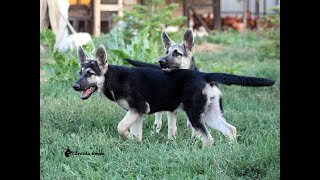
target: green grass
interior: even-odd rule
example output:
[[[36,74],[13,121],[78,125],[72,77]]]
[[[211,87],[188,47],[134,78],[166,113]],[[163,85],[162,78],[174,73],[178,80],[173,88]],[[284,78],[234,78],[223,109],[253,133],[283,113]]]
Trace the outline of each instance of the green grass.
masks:
[[[223,93],[224,113],[228,122],[236,127],[239,136],[236,142],[231,143],[220,133],[215,130],[209,129],[216,143],[211,148],[202,148],[200,140],[191,140],[191,130],[186,127],[185,114],[179,109],[177,120],[178,131],[177,138],[172,141],[167,140],[166,116],[163,117],[163,128],[158,135],[152,128],[155,115],[144,116],[143,140],[142,144],[120,137],[116,127],[125,114],[124,110],[104,97],[100,97],[97,92],[87,100],[81,100],[79,92],[75,92],[71,87],[71,83],[67,84],[62,84],[55,82],[41,82],[40,117],[40,175],[45,179],[280,179],[280,85],[279,60],[272,59],[258,60],[259,53],[252,48],[243,48],[233,45],[229,45],[220,54],[204,53],[196,53],[196,61],[203,71],[212,71],[233,72],[237,74],[271,78],[277,81],[273,87],[256,88],[219,85],[220,89]],[[102,156],[77,156],[65,157],[64,153],[68,147],[73,151],[88,152],[101,150],[106,154]]]

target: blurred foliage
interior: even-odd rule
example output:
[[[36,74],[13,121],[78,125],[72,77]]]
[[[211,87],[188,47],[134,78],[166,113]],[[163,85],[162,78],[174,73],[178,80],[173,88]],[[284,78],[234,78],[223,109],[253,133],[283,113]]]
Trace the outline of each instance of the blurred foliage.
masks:
[[[150,1],[146,6],[138,5],[133,5],[132,11],[126,11],[123,18],[117,17],[118,20],[125,21],[120,25],[115,27],[109,33],[93,38],[94,43],[96,47],[101,44],[105,45],[108,55],[108,63],[114,65],[127,65],[123,59],[126,58],[143,61],[149,63],[157,64],[157,59],[165,53],[161,40],[161,32],[166,25],[173,26],[177,26],[181,25],[184,19],[183,17],[173,17],[171,14],[172,10],[178,6],[175,3],[168,6],[164,6],[163,0]],[[210,43],[221,44],[229,47],[231,51],[223,52],[223,55],[216,54],[212,57],[228,59],[240,59],[245,60],[254,59],[258,60],[269,59],[279,59],[280,55],[280,5],[274,9],[277,15],[270,17],[264,17],[261,19],[264,25],[259,36],[253,32],[246,35],[247,46],[244,50],[238,49],[242,43],[241,33],[234,31],[229,31],[228,33],[220,32],[214,32],[207,37],[195,37],[195,44],[200,44],[205,41]],[[48,72],[49,80],[58,81],[64,83],[76,80],[78,67],[77,51],[57,52],[54,47],[55,41],[55,34],[50,30],[46,29],[40,32],[40,44],[45,46],[47,50],[46,54],[54,60],[43,68]],[[204,68],[213,72],[225,72],[235,74],[239,73],[243,66],[241,63],[234,63],[222,66],[211,62],[211,57],[201,56],[196,57],[196,64],[200,69]],[[177,43],[181,43],[186,28],[181,28],[176,32],[167,32],[171,39]],[[89,45],[84,45],[83,49],[91,59],[94,58],[95,48]],[[202,54],[200,51],[195,53]]]
[[[156,62],[159,55],[158,50],[158,44],[159,36],[155,36],[151,37],[149,32],[151,27],[147,26],[137,33],[137,35],[131,39],[130,43],[126,44],[124,41],[124,32],[116,28],[112,29],[109,34],[94,39],[94,43],[98,46],[99,44],[103,44],[106,48],[108,55],[108,60],[110,64],[117,65],[123,65],[124,61],[123,58],[128,58],[145,61],[146,62],[152,63]]]
[[[265,41],[259,48],[261,53],[261,59],[270,58],[280,59],[280,6],[276,6],[273,10],[275,12],[274,16],[263,17],[261,20],[263,25],[261,33],[261,36],[267,39],[269,41]]]
[[[180,27],[186,19],[186,17],[180,16],[175,16],[171,13],[178,7],[178,4],[172,4],[166,5],[164,0],[150,0],[152,1],[147,1],[145,5],[135,4],[131,5],[131,10],[124,10],[123,17],[120,17],[114,14],[114,19],[119,21],[123,21],[121,28],[123,29],[124,41],[127,43],[131,42],[131,39],[138,34],[140,30],[145,28],[149,25],[149,35],[152,39],[154,36],[158,37],[163,29],[168,26],[176,26]]]

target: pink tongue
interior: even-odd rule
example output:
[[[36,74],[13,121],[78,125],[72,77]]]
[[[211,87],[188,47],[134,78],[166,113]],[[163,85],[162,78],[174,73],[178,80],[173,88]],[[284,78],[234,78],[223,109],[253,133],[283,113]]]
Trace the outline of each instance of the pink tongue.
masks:
[[[84,97],[88,95],[89,95],[89,94],[91,90],[91,88],[88,88],[90,89],[85,89],[87,90],[83,91],[82,96]]]

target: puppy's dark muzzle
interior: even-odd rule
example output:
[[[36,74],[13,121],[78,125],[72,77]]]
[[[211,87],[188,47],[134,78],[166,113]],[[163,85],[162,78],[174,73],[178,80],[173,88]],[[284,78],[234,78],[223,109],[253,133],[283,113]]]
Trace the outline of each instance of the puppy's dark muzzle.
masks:
[[[75,91],[81,91],[80,86],[80,84],[76,83],[74,84],[72,85],[74,86],[72,86]]]

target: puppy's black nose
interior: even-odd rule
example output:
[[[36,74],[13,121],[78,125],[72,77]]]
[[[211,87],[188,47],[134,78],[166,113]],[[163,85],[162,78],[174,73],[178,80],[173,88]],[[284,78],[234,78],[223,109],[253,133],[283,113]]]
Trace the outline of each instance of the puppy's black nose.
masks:
[[[158,61],[160,63],[160,67],[161,66],[165,65],[165,60],[162,59]]]
[[[72,87],[75,89],[73,90],[79,90],[80,89],[80,85],[78,83],[75,83],[75,85],[74,83]]]

